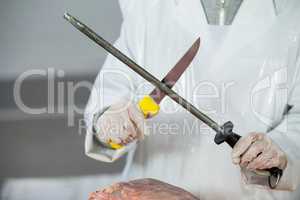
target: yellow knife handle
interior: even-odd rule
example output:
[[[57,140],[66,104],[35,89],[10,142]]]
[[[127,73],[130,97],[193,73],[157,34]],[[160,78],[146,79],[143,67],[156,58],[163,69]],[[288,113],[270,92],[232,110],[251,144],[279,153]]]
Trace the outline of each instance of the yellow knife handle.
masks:
[[[143,114],[145,118],[146,119],[150,118],[158,114],[160,109],[160,108],[159,104],[156,103],[151,96],[147,95],[148,96],[144,96],[138,103],[139,108],[140,110]]]
[[[156,103],[151,96],[147,95],[148,96],[144,96],[138,103],[138,106],[140,110],[143,114],[146,120],[147,119],[153,117],[159,113],[160,108],[159,104]],[[111,139],[108,143],[109,147],[115,150],[117,150],[123,148],[123,145],[112,142],[112,140]]]
[[[117,150],[123,148],[123,145],[121,144],[116,143],[112,142],[111,138],[108,143],[108,146],[112,149]]]

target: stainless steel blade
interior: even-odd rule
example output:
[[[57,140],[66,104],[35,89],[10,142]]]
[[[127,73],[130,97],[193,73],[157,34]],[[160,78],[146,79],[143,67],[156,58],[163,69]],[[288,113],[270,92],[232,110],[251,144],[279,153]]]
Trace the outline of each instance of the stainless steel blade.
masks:
[[[172,88],[176,83],[182,75],[184,72],[189,66],[193,60],[197,53],[199,49],[200,45],[200,38],[198,38],[184,55],[177,63],[168,73],[162,80],[161,82],[165,83],[170,88]],[[160,88],[155,88],[150,94],[150,95],[154,101],[158,104],[160,104],[160,103],[166,95],[166,94],[159,89]]]

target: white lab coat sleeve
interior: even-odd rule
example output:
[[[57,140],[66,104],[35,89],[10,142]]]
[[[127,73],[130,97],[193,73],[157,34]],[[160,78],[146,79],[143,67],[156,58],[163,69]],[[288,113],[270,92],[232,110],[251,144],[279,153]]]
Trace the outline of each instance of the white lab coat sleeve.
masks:
[[[288,159],[288,163],[287,167],[284,171],[282,178],[277,188],[279,190],[292,190],[290,191],[296,190],[300,183],[300,175],[299,171],[300,167],[300,75],[300,58],[296,65],[296,69],[293,74],[294,77],[288,77],[293,79],[291,89],[289,96],[290,96],[288,104],[292,106],[292,108],[279,125],[275,129],[268,133],[268,134],[282,149],[287,155]]]
[[[106,162],[112,162],[119,158],[135,146],[135,142],[119,150],[114,150],[106,148],[100,144],[100,142],[95,139],[93,131],[93,125],[95,121],[95,116],[99,117],[109,106],[119,102],[120,101],[125,99],[135,101],[135,96],[134,92],[138,77],[135,73],[117,59],[111,55],[108,55],[106,60],[94,83],[86,109],[84,114],[87,130],[85,142],[85,151],[86,155],[94,159]],[[115,42],[114,46],[139,64],[143,62],[141,55],[143,55],[143,49],[141,46],[143,43],[143,24],[141,20],[135,20],[129,17],[124,19],[121,29],[121,33],[119,39]]]

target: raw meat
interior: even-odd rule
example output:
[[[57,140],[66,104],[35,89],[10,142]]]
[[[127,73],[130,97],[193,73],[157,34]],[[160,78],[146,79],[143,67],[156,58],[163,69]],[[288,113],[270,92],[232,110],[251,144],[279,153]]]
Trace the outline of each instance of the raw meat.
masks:
[[[99,190],[95,192],[90,194],[89,200],[200,200],[194,196],[190,193],[182,189],[160,181],[152,179],[140,179],[138,180],[131,181],[127,183],[122,182],[115,184],[109,187],[102,190]]]

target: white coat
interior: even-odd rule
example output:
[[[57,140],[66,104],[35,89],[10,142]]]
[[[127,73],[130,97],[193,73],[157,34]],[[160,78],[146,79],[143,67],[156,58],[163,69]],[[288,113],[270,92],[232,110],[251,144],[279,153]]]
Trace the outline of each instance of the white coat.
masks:
[[[300,200],[299,184],[300,174],[300,81],[299,77],[300,57],[299,35],[300,0],[288,0],[278,16],[274,12],[273,0],[245,0],[242,5],[232,25],[227,27],[211,26],[207,24],[200,0],[121,0],[120,3],[124,18],[120,37],[114,45],[161,80],[165,75],[197,38],[201,36],[201,46],[198,54],[187,71],[175,86],[176,91],[221,124],[230,120],[235,124],[234,131],[242,136],[254,131],[266,133],[287,153],[289,162],[278,189],[273,191],[253,185],[245,185],[242,180],[239,168],[231,163],[231,150],[226,144],[218,146],[213,143],[215,133],[166,97],[162,103],[160,114],[147,122],[150,134],[138,145],[132,162],[127,165],[125,172],[128,179],[149,177],[156,178],[181,187],[205,200],[224,199],[279,199]],[[125,149],[121,152],[111,152],[100,148],[92,137],[92,127],[94,115],[110,105],[126,98],[133,97],[136,101],[154,88],[113,57],[109,55],[95,82],[85,115],[88,128],[86,139],[86,154],[95,159],[108,162],[114,161],[130,148]],[[294,106],[287,115],[283,114],[287,104]],[[112,177],[111,182],[119,179]]]

